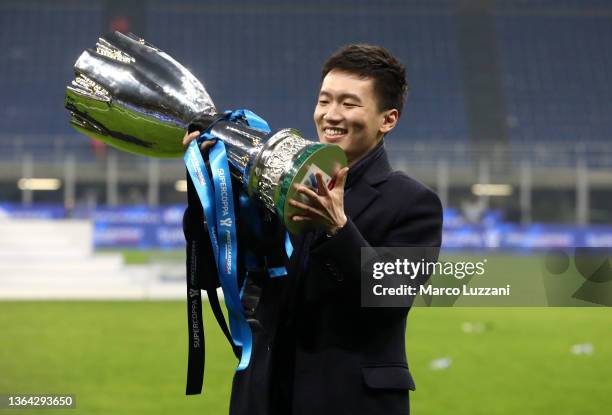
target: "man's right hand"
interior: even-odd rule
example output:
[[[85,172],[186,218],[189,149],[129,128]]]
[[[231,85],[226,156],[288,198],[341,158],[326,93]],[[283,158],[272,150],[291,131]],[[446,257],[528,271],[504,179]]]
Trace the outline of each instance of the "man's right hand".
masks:
[[[198,138],[199,137],[201,133],[197,130],[190,133],[186,132],[182,142],[185,149],[186,149],[193,140]],[[216,140],[211,140],[209,141],[203,141],[200,145],[200,149],[202,153],[204,153],[210,149],[216,142]]]

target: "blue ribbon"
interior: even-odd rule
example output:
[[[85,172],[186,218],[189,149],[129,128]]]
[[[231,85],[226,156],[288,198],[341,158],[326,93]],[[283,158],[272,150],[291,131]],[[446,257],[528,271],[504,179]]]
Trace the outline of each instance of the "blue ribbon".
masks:
[[[230,121],[245,120],[250,127],[257,129],[266,133],[270,133],[272,131],[266,121],[253,112],[247,109],[239,109],[241,110],[229,111],[225,113]]]
[[[194,140],[190,144],[184,156],[184,160],[197,192],[205,214],[220,282],[224,294],[225,302],[228,313],[230,329],[234,344],[242,348],[240,361],[236,370],[240,371],[246,368],[250,361],[252,345],[252,335],[241,303],[238,285],[237,256],[237,236],[231,179],[225,146],[219,139],[211,150],[209,159],[212,172],[213,185],[211,185],[205,165],[199,149],[199,143]],[[213,139],[211,135],[203,134],[201,138],[205,140]]]
[[[217,139],[210,132],[212,125],[198,139],[191,142],[184,156],[184,160],[201,203],[208,226],[208,231],[212,245],[218,274],[228,313],[230,330],[234,344],[241,347],[241,358],[236,370],[240,371],[246,368],[250,361],[252,350],[252,334],[242,306],[241,299],[244,287],[238,287],[237,252],[237,235],[232,183],[225,144],[219,139],[210,149],[209,159],[212,176],[212,184],[199,148],[201,142]],[[234,122],[244,121],[251,127],[267,133],[271,131],[267,123],[253,112],[248,110],[227,111],[224,118]],[[284,267],[268,268],[269,277],[278,277],[288,274]],[[255,263],[254,253],[247,249],[245,255],[247,270],[250,263]],[[287,233],[285,241],[286,256],[290,257],[293,249]],[[240,200],[241,205],[248,206],[248,200],[245,201],[245,195],[241,195]]]
[[[292,254],[294,249],[288,232],[286,232],[285,237],[285,251],[286,249],[287,258],[290,258]]]

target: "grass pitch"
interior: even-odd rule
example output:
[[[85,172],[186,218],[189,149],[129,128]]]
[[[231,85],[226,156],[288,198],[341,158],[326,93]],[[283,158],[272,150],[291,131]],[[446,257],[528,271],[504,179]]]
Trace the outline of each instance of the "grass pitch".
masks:
[[[184,396],[187,355],[186,305],[182,302],[109,302],[0,302],[0,394],[70,393],[76,396],[77,409],[36,409],[18,411],[24,414],[226,414],[235,361],[206,304],[205,307],[206,347],[207,353],[204,395]],[[604,308],[544,309],[416,308],[411,311],[407,335],[410,366],[417,382],[417,391],[411,394],[412,414],[606,414],[612,405],[612,335],[612,311]],[[572,345],[589,343],[593,348],[592,354],[572,354]],[[438,361],[438,369],[432,369],[432,361]]]
[[[75,394],[77,409],[45,409],[19,410],[20,414],[199,414],[227,414],[231,382],[236,362],[206,303],[204,307],[206,347],[206,366],[204,395],[184,396],[187,359],[187,309],[184,301],[24,302],[0,302],[0,394]],[[612,311],[608,308],[416,308],[409,313],[407,336],[409,362],[418,390],[410,394],[412,413],[417,415],[574,414],[598,414],[609,413],[612,403]],[[156,261],[184,261],[184,254],[179,251],[127,251],[122,252],[127,263],[135,264]],[[540,264],[527,257],[501,257],[501,272],[528,277]]]

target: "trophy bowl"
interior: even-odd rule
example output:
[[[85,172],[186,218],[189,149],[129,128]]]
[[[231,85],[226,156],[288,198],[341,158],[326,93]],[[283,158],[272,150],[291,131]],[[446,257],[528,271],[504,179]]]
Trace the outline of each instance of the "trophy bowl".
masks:
[[[125,152],[152,157],[182,157],[185,152],[182,142],[186,129],[197,120],[211,120],[201,127],[225,143],[232,176],[239,181],[249,197],[260,201],[269,210],[278,214],[290,232],[300,234],[309,224],[290,220],[299,210],[287,204],[289,199],[301,199],[294,186],[298,183],[316,188],[315,173],[320,172],[328,186],[336,171],[347,165],[345,154],[339,146],[305,140],[297,130],[285,129],[272,133],[249,126],[246,119],[231,120],[221,117],[203,84],[183,66],[166,53],[133,34],[113,32],[99,38],[94,49],[85,49],[74,65],[75,76],[66,91],[65,106],[69,111],[71,125],[79,132]]]

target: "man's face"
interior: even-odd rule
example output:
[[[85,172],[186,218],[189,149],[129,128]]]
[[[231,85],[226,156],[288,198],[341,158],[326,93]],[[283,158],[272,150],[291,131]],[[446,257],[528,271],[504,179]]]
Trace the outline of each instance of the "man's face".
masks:
[[[374,89],[374,79],[361,78],[357,75],[337,70],[331,70],[323,80],[314,114],[314,118],[320,142],[337,144],[345,151],[350,165],[355,162],[375,146],[380,138],[394,127],[397,120],[397,110],[379,111],[378,102]],[[394,112],[390,123],[389,114]]]

